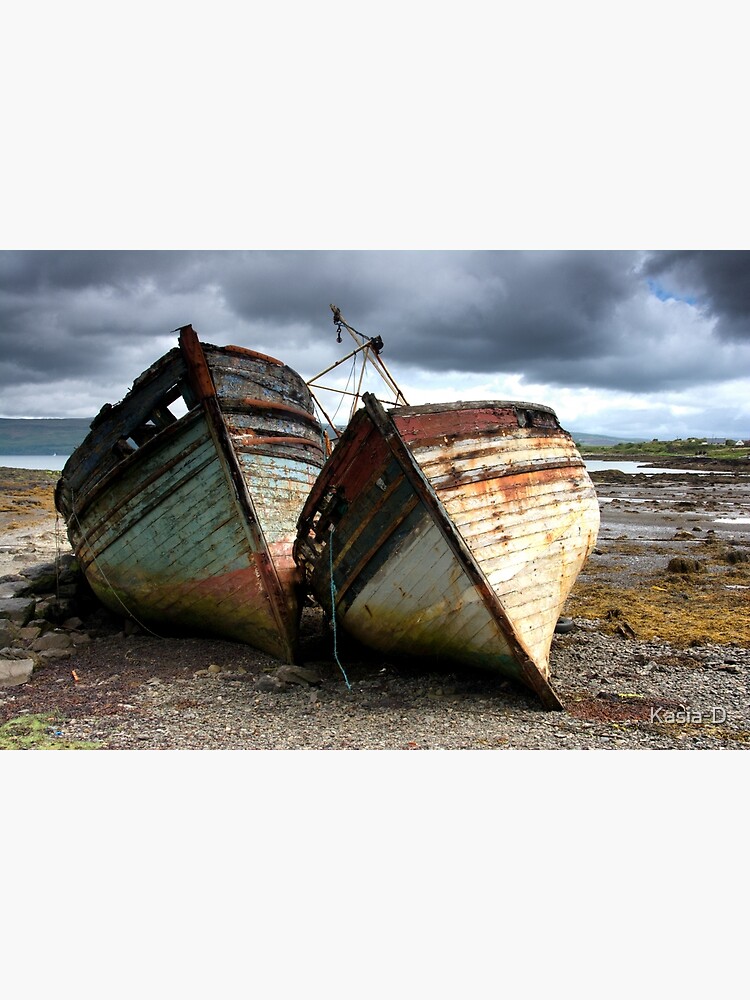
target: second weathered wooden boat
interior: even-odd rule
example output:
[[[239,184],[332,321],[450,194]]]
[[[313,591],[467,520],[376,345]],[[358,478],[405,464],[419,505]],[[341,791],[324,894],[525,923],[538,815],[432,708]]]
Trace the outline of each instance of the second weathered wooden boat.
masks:
[[[553,634],[567,596],[594,545],[599,527],[599,507],[595,490],[571,436],[562,429],[553,410],[543,405],[513,401],[463,402],[385,409],[372,393],[363,394],[363,403],[341,436],[302,509],[294,555],[306,576],[308,587],[333,622],[365,644],[385,653],[424,657],[493,670],[528,685],[548,708],[563,707],[551,683],[549,657]]]
[[[92,589],[106,606],[157,631],[181,629],[245,642],[287,662],[295,659],[303,592],[301,574],[291,555],[299,512],[325,460],[323,436],[307,385],[295,371],[274,358],[236,346],[218,347],[200,342],[191,325],[180,329],[179,344],[136,379],[128,395],[117,405],[105,405],[92,423],[90,433],[66,463],[55,491],[56,506],[67,522],[69,539]]]

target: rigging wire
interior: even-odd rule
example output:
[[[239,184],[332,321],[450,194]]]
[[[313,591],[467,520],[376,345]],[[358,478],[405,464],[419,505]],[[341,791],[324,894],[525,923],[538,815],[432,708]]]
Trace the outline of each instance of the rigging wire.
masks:
[[[334,579],[333,541],[334,531],[334,526],[332,523],[329,528],[329,564],[331,607],[331,616],[333,632],[333,651],[335,660],[340,669],[346,683],[347,688],[351,691],[351,686],[345,670],[339,659],[337,640],[336,606],[337,590]]]
[[[349,420],[353,417],[363,390],[364,377],[368,364],[372,366],[395,398],[391,400],[380,400],[388,405],[396,406],[400,404],[408,405],[406,398],[380,357],[380,351],[384,348],[381,336],[367,337],[349,325],[343,318],[339,308],[331,304],[333,319],[337,332],[337,344],[342,342],[341,331],[345,327],[357,346],[354,350],[310,379],[306,383],[316,406],[335,432],[334,421],[328,415],[313,391],[317,389],[353,397]],[[321,384],[317,381],[350,358],[354,359],[351,371],[344,390]],[[349,386],[356,371],[356,355],[362,353],[362,369],[356,391],[349,391]],[[336,409],[334,420],[341,407],[341,401]]]

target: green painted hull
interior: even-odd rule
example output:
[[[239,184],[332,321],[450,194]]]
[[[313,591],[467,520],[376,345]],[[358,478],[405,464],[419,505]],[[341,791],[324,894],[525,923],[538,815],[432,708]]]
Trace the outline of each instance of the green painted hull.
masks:
[[[165,356],[137,380],[127,397],[118,406],[105,408],[92,425],[92,431],[66,465],[56,491],[57,506],[66,519],[69,537],[94,592],[106,606],[160,635],[178,632],[212,635],[246,643],[285,661],[295,660],[302,598],[301,576],[291,556],[297,517],[323,463],[322,437],[305,384],[298,375],[275,360],[240,349],[199,345],[196,363],[180,348]],[[189,411],[177,419],[168,415],[168,408],[181,396]],[[203,390],[193,376],[191,365],[200,363],[201,354],[205,361]]]

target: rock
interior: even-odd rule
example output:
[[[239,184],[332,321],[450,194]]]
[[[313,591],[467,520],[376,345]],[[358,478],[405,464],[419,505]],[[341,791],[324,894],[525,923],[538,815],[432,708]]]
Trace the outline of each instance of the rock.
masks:
[[[8,619],[13,622],[23,627],[29,622],[35,613],[36,603],[34,598],[19,597],[17,598],[10,598],[0,599],[0,618]]]
[[[291,664],[286,664],[278,668],[276,672],[276,678],[283,683],[289,683],[303,685],[318,684],[322,681],[320,675],[315,671],[299,666]]]
[[[67,633],[59,632],[50,632],[34,640],[31,644],[31,649],[37,652],[56,651],[70,649],[73,644],[71,638]]]
[[[27,650],[21,647],[13,646],[0,648],[0,658],[7,659],[22,659],[31,657],[33,660],[36,654],[32,654]]]
[[[0,580],[0,599],[17,597],[22,596],[27,584],[25,580],[20,576],[16,575],[9,575]]]
[[[52,649],[45,650],[36,654],[39,658],[40,661],[48,661],[53,659],[66,658],[73,655],[75,649],[71,648],[54,648]]]
[[[636,639],[636,633],[632,626],[625,620],[621,620],[615,627],[615,632],[623,638],[630,639]]]
[[[667,571],[672,573],[689,574],[702,572],[704,568],[702,563],[695,559],[681,556],[671,558],[667,566]]]
[[[556,623],[554,631],[558,634],[566,634],[572,631],[576,627],[571,617],[560,617]]]
[[[35,664],[34,660],[30,658],[18,659],[8,659],[2,658],[0,661],[0,687],[7,687],[20,685],[28,682],[33,672]]]
[[[259,677],[254,686],[256,691],[267,692],[276,692],[283,691],[285,687],[284,683],[277,677],[266,674]]]
[[[0,619],[0,647],[9,646],[19,637],[21,630],[17,624],[6,618]]]
[[[740,549],[728,549],[724,556],[724,559],[728,564],[733,565],[750,561],[750,556],[747,551]]]
[[[37,625],[30,624],[23,628],[19,629],[18,636],[21,639],[27,642],[31,642],[43,634],[42,628]]]
[[[75,602],[67,598],[52,598],[38,603],[37,607],[37,611],[41,616],[54,623],[58,624],[71,617],[75,611]]]
[[[37,594],[55,592],[59,582],[59,569],[53,561],[49,563],[41,563],[30,566],[22,571],[21,575],[27,580],[26,593],[31,594]]]
[[[79,618],[74,616],[69,618],[62,622],[62,627],[68,630],[75,630],[80,629],[83,624],[82,620]]]

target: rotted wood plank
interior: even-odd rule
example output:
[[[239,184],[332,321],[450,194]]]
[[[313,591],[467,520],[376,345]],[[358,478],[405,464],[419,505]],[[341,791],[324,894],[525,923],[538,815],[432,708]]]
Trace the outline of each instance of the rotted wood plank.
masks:
[[[253,547],[257,554],[256,563],[260,571],[277,623],[279,634],[286,643],[288,659],[293,662],[296,657],[296,624],[291,621],[285,592],[274,563],[247,485],[239,459],[235,451],[218,401],[212,376],[201,345],[194,330],[190,326],[180,329],[180,347],[185,355],[189,378],[196,394],[201,399],[217,450],[222,459],[222,467],[233,487],[238,505],[242,511],[248,532],[253,540]]]
[[[190,324],[181,328],[179,332],[179,346],[186,364],[188,379],[197,398],[202,401],[216,395],[216,389],[201,345],[197,335]]]
[[[517,634],[500,601],[476,562],[470,550],[455,527],[410,450],[401,438],[393,419],[388,416],[373,394],[365,393],[363,397],[364,406],[373,422],[379,430],[417,492],[443,533],[456,556],[464,565],[470,578],[490,611],[502,624],[502,631],[518,662],[522,674],[528,685],[537,693],[545,707],[560,710],[564,707],[550,682],[541,671]]]

